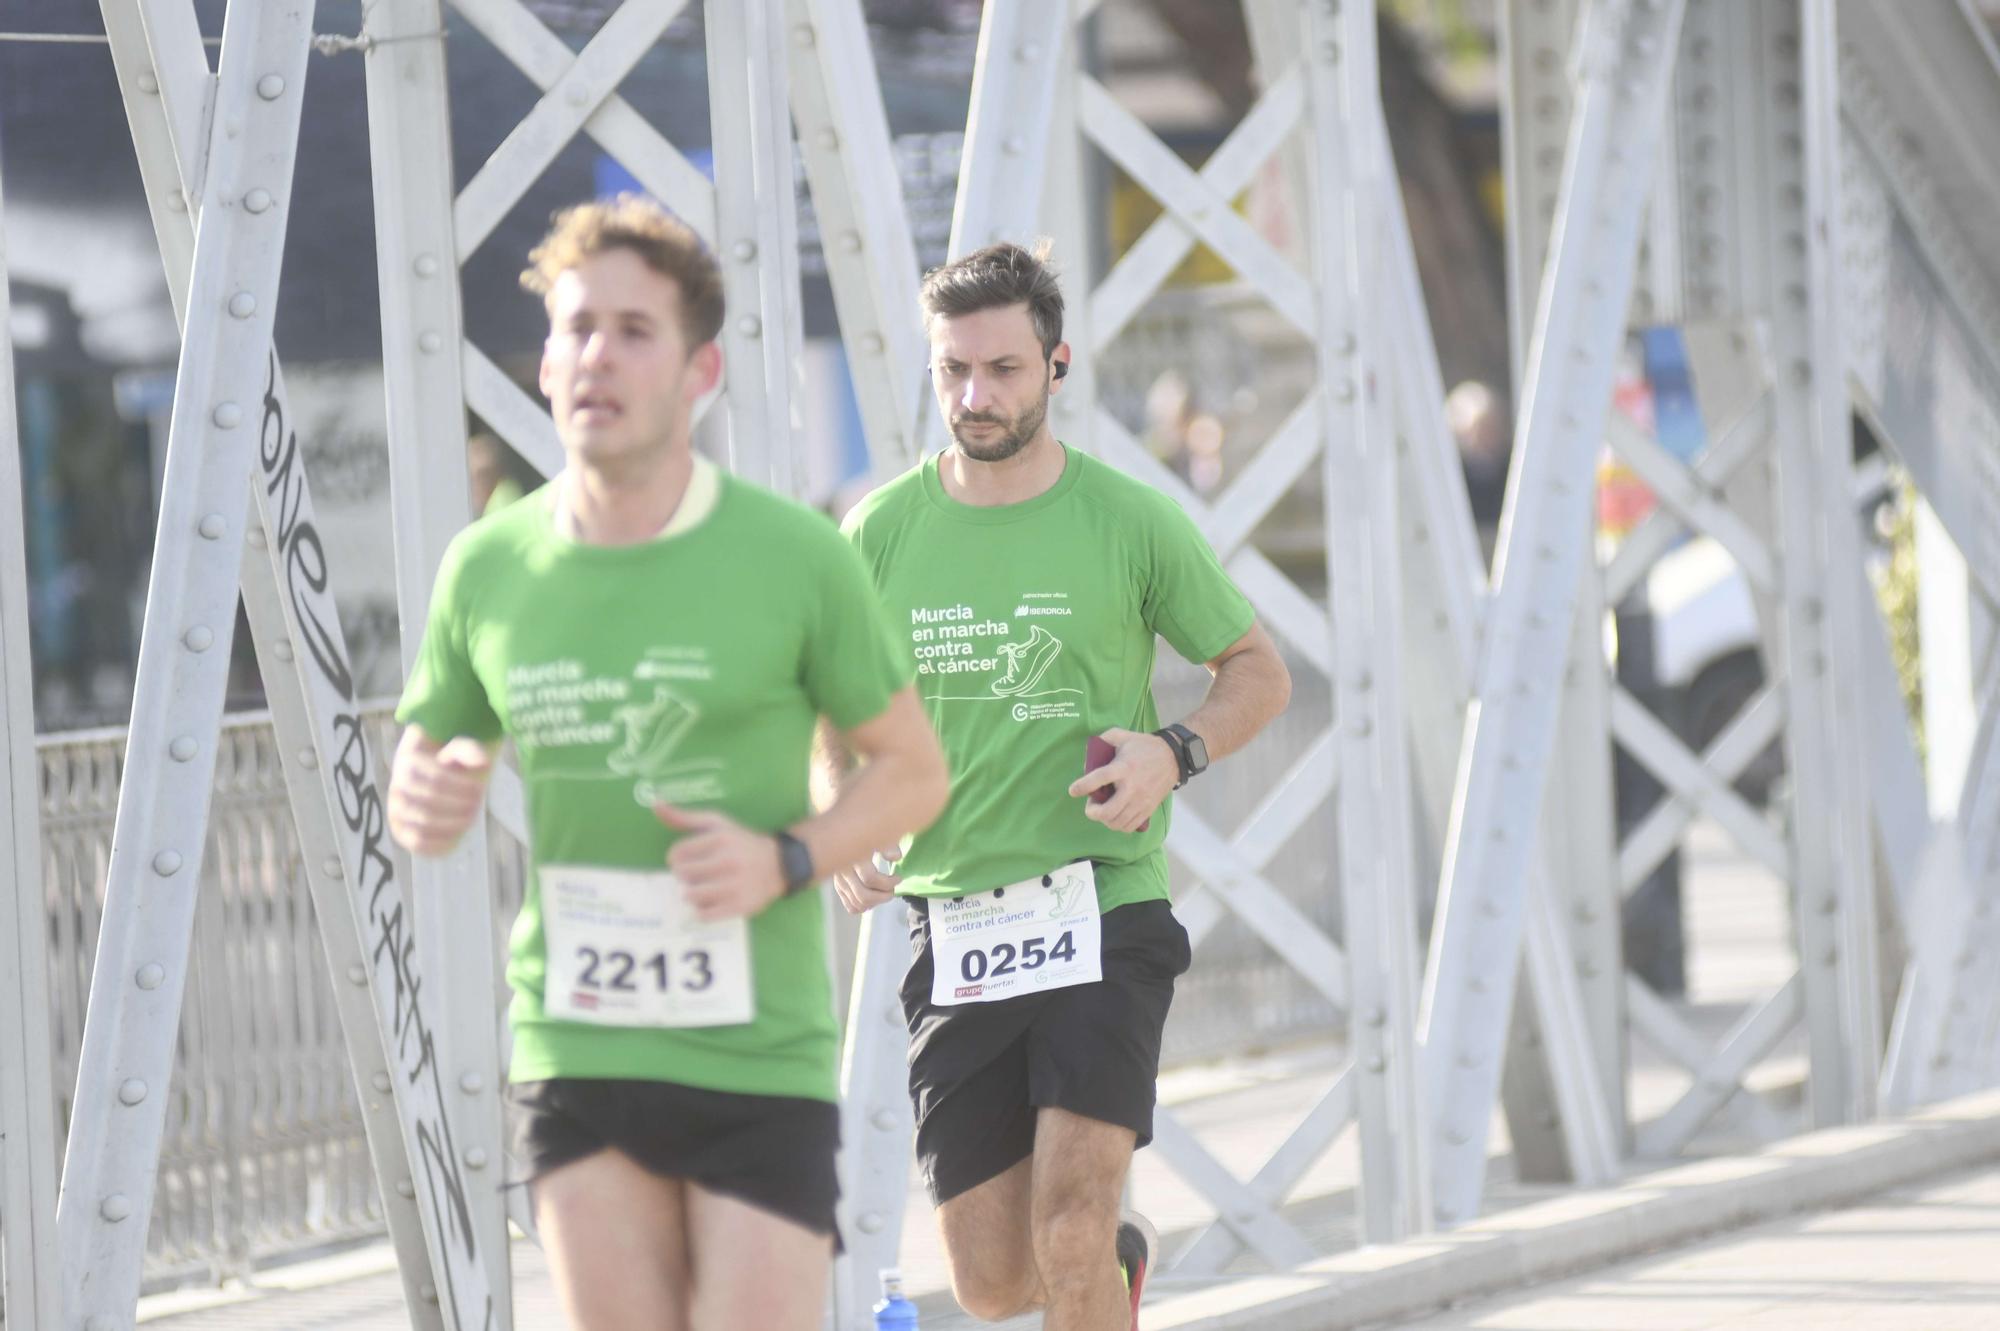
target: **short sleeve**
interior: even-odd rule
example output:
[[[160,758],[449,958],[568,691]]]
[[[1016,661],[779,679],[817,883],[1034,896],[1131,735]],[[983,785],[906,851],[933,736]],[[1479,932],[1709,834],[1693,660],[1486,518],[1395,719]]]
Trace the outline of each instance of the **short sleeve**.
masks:
[[[811,634],[806,643],[802,677],[805,689],[815,709],[838,729],[846,730],[882,715],[896,692],[914,681],[914,664],[893,638],[885,611],[858,552],[845,540],[836,539],[814,554],[819,570],[819,592]]]
[[[1163,502],[1154,509],[1146,536],[1148,575],[1141,608],[1147,625],[1187,660],[1198,664],[1213,660],[1250,630],[1256,620],[1254,608],[1229,577],[1205,537],[1180,508]]]
[[[397,708],[397,721],[417,725],[428,735],[441,741],[466,735],[486,742],[500,737],[502,725],[473,666],[469,644],[466,568],[461,536],[448,549],[434,586],[427,625],[417,657]]]

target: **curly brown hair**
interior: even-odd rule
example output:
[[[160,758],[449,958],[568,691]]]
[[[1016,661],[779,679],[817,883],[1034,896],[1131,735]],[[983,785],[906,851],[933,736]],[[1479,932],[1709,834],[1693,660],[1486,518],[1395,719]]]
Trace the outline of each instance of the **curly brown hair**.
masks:
[[[651,199],[625,192],[613,198],[574,205],[555,214],[550,232],[529,254],[530,266],[520,276],[522,287],[546,300],[561,273],[578,265],[585,258],[619,248],[632,250],[653,270],[672,280],[678,287],[682,326],[691,348],[716,339],[724,317],[723,287],[718,265],[694,231]]]

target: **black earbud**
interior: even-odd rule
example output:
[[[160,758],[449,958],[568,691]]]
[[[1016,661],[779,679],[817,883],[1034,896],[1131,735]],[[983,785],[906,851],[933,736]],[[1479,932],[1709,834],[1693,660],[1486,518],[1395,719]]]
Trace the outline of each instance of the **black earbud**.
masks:
[[[1060,380],[1064,378],[1068,372],[1069,366],[1068,362],[1053,362],[1053,376],[1055,380]]]

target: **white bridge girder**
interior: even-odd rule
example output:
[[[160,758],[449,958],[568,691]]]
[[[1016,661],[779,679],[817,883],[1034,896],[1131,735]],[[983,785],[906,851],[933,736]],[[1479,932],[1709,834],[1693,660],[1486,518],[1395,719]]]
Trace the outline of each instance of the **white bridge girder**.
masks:
[[[1484,1197],[1488,1126],[1503,1090],[1524,1167],[1605,1181],[1625,1156],[1679,1152],[1729,1104],[1776,1131],[1746,1074],[1803,1025],[1815,1122],[1849,1121],[2000,1079],[1985,1032],[2000,1011],[1995,673],[1976,671],[1978,720],[1957,807],[1933,824],[1862,559],[1847,419],[1854,406],[1914,478],[1989,604],[2000,422],[2000,262],[1974,220],[2000,192],[1993,152],[1951,109],[2000,102],[2000,60],[1959,0],[1935,0],[1893,33],[1850,0],[1508,0],[1505,73],[1519,428],[1500,556],[1490,585],[1477,554],[1376,85],[1369,0],[1247,0],[1261,97],[1197,171],[1123,105],[1085,60],[1093,0],[1025,0],[985,9],[951,250],[1051,233],[1067,259],[1076,365],[1058,429],[1183,503],[1276,633],[1327,678],[1334,722],[1234,830],[1182,809],[1169,849],[1197,883],[1176,905],[1196,944],[1233,915],[1347,1014],[1352,1064],[1249,1178],[1236,1177],[1172,1112],[1159,1112],[1159,1152],[1216,1205],[1218,1223],[1180,1247],[1181,1272],[1215,1272],[1243,1250],[1276,1267],[1316,1255],[1283,1200],[1351,1124],[1359,1136],[1362,1236],[1380,1241],[1471,1218]],[[196,881],[233,597],[248,605],[414,1324],[458,1328],[509,1324],[497,1091],[502,1077],[494,957],[434,948],[441,900],[488,902],[482,846],[401,886],[382,846],[378,768],[360,738],[325,566],[269,335],[311,6],[232,4],[219,77],[207,70],[186,0],[102,0],[185,345],[134,727],[56,1236],[32,1143],[52,1137],[45,1087],[3,1097],[8,1303],[79,1328],[125,1324],[135,1299]],[[452,2],[544,95],[461,189],[451,178],[441,0],[382,0],[366,16],[399,592],[407,660],[442,546],[465,518],[463,411],[473,409],[545,472],[561,465],[550,421],[462,327],[457,268],[574,136],[590,135],[716,246],[729,289],[727,429],[732,466],[790,489],[800,324],[791,153],[802,151],[878,475],[940,441],[920,384],[914,258],[858,0],[707,0],[714,185],[616,93],[680,6],[625,3],[578,53],[514,0]],[[1093,366],[1196,244],[1208,246],[1313,350],[1314,389],[1218,497],[1197,495],[1099,403]],[[1800,968],[1712,1046],[1620,964],[1619,903],[1701,816],[1791,884]],[[1685,530],[1725,548],[1765,612],[1767,683],[1700,753],[1609,675],[1597,625]],[[894,917],[864,929],[843,1066],[847,1259],[836,1272],[835,1324],[864,1327],[874,1268],[895,1263],[909,1165]],[[1672,317],[1707,351],[1736,338],[1741,384],[1712,401],[1707,450],[1685,463],[1609,410],[1612,368],[1633,322]],[[12,826],[22,829],[30,744],[18,568],[0,547],[0,643]],[[1325,497],[1326,599],[1288,579],[1253,539],[1275,503],[1316,480]],[[1914,307],[1945,328],[1961,414],[1925,417],[1906,401],[1893,318]],[[1084,162],[1106,156],[1165,211],[1097,273]],[[1592,551],[1592,470],[1606,446],[1657,492],[1662,507],[1606,559]],[[1327,936],[1269,869],[1283,844],[1310,828],[1338,867],[1344,935]],[[37,1067],[31,848],[15,848],[16,948],[0,971],[0,1002]],[[1689,1070],[1688,1094],[1652,1122],[1629,1123],[1622,1090],[1626,1026]],[[1612,745],[1634,754],[1667,788],[1659,807],[1619,839],[1607,794]],[[1281,251],[1231,206],[1274,159],[1305,244]],[[1736,794],[1734,779],[1775,738],[1786,744],[1792,789],[1777,821]],[[521,791],[504,773],[493,794],[496,827],[522,839]],[[1442,864],[1427,966],[1416,925],[1421,876]],[[1890,1017],[1895,966],[1886,923],[1908,938],[1909,966]],[[1929,61],[1944,91],[1909,86]]]

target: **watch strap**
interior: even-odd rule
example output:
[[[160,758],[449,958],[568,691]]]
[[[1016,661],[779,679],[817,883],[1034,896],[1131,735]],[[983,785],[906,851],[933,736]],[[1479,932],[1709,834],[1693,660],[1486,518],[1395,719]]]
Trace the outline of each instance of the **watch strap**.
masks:
[[[772,835],[778,847],[785,895],[789,896],[805,890],[815,881],[815,872],[811,852],[803,842],[789,832],[780,830]]]

